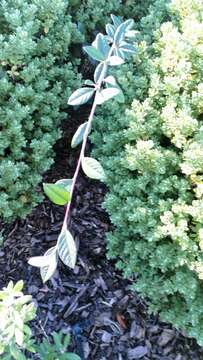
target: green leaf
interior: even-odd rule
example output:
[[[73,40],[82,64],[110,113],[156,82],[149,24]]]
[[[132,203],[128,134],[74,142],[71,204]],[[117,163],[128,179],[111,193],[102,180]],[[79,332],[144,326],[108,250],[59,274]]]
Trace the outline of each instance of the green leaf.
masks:
[[[62,345],[63,347],[62,342],[62,333],[53,332],[52,335],[52,336],[54,340],[55,345],[58,351],[62,350]]]
[[[99,180],[103,181],[105,178],[105,174],[103,168],[99,162],[93,158],[88,157],[84,157],[82,160],[82,168],[85,174],[90,178]]]
[[[62,187],[63,188],[64,188],[68,191],[70,192],[72,184],[72,179],[61,179],[56,182],[57,185]]]
[[[110,24],[107,24],[106,27],[106,32],[108,36],[112,39],[114,38],[115,30],[114,26]]]
[[[62,228],[62,230],[58,238],[57,243],[57,249],[59,256],[63,263],[71,268],[74,268],[75,266],[77,254],[77,250],[75,242],[71,234],[66,228]]]
[[[116,100],[120,103],[124,103],[124,99],[125,100],[123,92],[119,85],[116,83],[116,79],[112,76],[111,75],[104,79],[104,80],[107,85],[107,87],[115,87],[119,89],[119,93],[116,97]]]
[[[120,93],[120,89],[116,87],[117,88],[110,87],[112,88],[107,88],[102,90],[96,94],[96,102],[99,106],[100,105],[106,101],[116,96]]]
[[[86,122],[84,123],[79,126],[72,139],[71,146],[73,148],[77,147],[83,140],[83,138],[88,122]]]
[[[124,60],[120,57],[113,55],[115,56],[111,56],[108,61],[109,61],[109,65],[111,66],[115,66],[120,65],[124,63]]]
[[[114,15],[112,14],[111,13],[111,18],[116,29],[117,28],[122,24],[122,18]]]
[[[95,70],[94,75],[94,79],[95,83],[98,83],[103,80],[106,75],[107,69],[107,64],[104,62],[99,64],[98,65]]]
[[[44,283],[50,279],[52,277],[56,270],[58,262],[58,258],[56,248],[56,246],[54,246],[46,251],[44,255],[45,258],[49,258],[50,259],[49,264],[45,265],[47,266],[40,267],[40,272],[43,283]]]
[[[105,82],[114,86],[116,86],[117,85],[115,77],[111,75],[110,75],[104,79]]]
[[[9,348],[11,354],[15,360],[26,360],[26,359],[22,352],[18,349],[16,345],[10,345]]]
[[[86,53],[92,58],[95,60],[100,61],[101,61],[105,60],[105,56],[96,48],[93,46],[84,46],[83,48]]]
[[[116,56],[123,59],[124,60],[126,56],[125,55],[125,54],[120,48],[116,48],[118,49],[115,49],[114,54]]]
[[[126,38],[130,39],[130,41],[135,41],[137,36],[139,33],[139,31],[135,30],[127,30],[126,34]]]
[[[91,80],[88,79],[84,81],[84,84],[90,86],[95,86],[94,82]]]
[[[93,89],[89,87],[84,87],[79,89],[74,92],[73,93],[70,97],[68,101],[68,104],[73,106],[77,105],[81,105],[86,103],[86,102],[90,100],[90,99],[94,93],[95,89]]]
[[[23,345],[24,335],[22,329],[19,329],[17,326],[15,329],[15,340],[17,344],[21,347]]]
[[[119,25],[115,33],[114,37],[114,41],[116,45],[119,45],[122,40],[124,39],[126,31],[130,30],[133,26],[134,25],[134,21],[131,19],[128,20],[123,23]]]
[[[43,186],[44,192],[53,203],[59,205],[63,205],[67,204],[70,200],[70,195],[69,191],[64,188],[61,187],[61,186],[54,184],[44,183]]]
[[[124,44],[118,49],[129,54],[134,54],[136,51],[135,47],[131,44],[126,44],[128,43]]]
[[[66,355],[67,355],[66,358],[66,360],[81,360],[81,358],[76,354],[68,352]]]
[[[103,55],[105,59],[107,58],[110,50],[110,47],[106,38],[107,37],[100,33],[98,33],[93,43],[91,44],[95,47],[100,51]]]
[[[24,284],[23,280],[19,280],[21,281],[18,281],[15,285],[13,290],[19,292],[21,292],[23,288]]]
[[[32,257],[28,260],[28,264],[35,267],[39,267],[39,268],[41,267],[48,266],[50,262],[51,261],[50,256],[34,256],[36,257]]]

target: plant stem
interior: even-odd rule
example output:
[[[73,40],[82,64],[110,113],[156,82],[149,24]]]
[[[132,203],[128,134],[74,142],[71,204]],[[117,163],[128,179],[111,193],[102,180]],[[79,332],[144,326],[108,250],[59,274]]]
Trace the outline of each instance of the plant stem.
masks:
[[[97,94],[100,90],[103,81],[102,77],[97,85],[94,100],[90,114],[88,120],[84,135],[81,149],[79,158],[78,160],[76,169],[73,177],[72,182],[70,193],[70,201],[67,205],[63,223],[62,229],[65,229],[67,224],[68,217],[70,212],[71,202],[74,191],[74,190],[79,172],[82,160],[84,156],[86,146],[89,133],[92,123],[97,105],[96,99],[97,95]],[[114,49],[114,44],[112,44],[111,48],[107,57],[106,62],[107,67],[108,67],[108,61],[112,54]],[[106,69],[107,72],[107,68]]]
[[[70,198],[72,199],[73,194],[76,183],[80,168],[83,156],[84,156],[85,149],[87,142],[89,131],[90,130],[97,104],[96,101],[96,96],[97,92],[96,92],[92,108],[89,116],[88,121],[84,135],[81,149],[80,154],[75,172],[73,177],[72,182],[70,193]],[[67,204],[66,210],[63,224],[63,228],[66,227],[67,222],[69,213],[70,211],[71,201]]]

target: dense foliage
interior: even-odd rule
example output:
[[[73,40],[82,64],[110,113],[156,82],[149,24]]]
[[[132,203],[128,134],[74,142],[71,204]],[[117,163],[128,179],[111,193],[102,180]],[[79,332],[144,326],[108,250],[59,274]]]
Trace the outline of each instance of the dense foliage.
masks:
[[[135,288],[144,296],[150,299],[150,311],[159,312],[163,320],[173,323],[177,328],[185,330],[189,335],[196,338],[199,344],[203,344],[203,214],[203,62],[203,4],[201,0],[171,0],[167,4],[165,0],[158,0],[149,9],[149,13],[137,25],[137,29],[141,31],[137,35],[137,53],[133,61],[117,72],[117,78],[126,95],[125,104],[106,105],[97,120],[95,133],[93,139],[97,146],[95,155],[100,158],[107,173],[107,181],[110,191],[105,202],[105,207],[108,211],[115,226],[115,230],[108,234],[108,242],[109,256],[118,259],[118,267],[124,271],[125,276],[137,275]],[[126,103],[130,109],[126,111]]]
[[[58,126],[65,116],[64,111],[67,106],[67,99],[73,86],[77,86],[77,79],[70,59],[69,46],[80,40],[81,36],[67,12],[67,2],[63,0],[36,0],[32,1],[26,0],[2,0],[0,4],[0,130],[0,215],[7,219],[16,216],[25,216],[42,196],[34,190],[41,179],[41,174],[50,167],[53,161],[53,154],[52,149],[53,145],[59,137],[60,133]]]
[[[20,281],[14,285],[11,281],[7,287],[0,291],[0,350],[1,358],[8,360],[13,358],[19,360],[26,359],[23,355],[24,350],[34,351],[32,336],[32,334],[28,324],[35,316],[36,311],[34,306],[31,301],[32,297],[28,295],[25,295],[22,293],[23,283],[24,282]]]
[[[68,2],[64,0],[43,0],[25,1],[3,0],[0,4],[0,108],[0,216],[7,220],[18,216],[23,217],[42,199],[41,191],[34,191],[41,180],[42,173],[48,169],[53,161],[53,146],[60,135],[59,127],[61,120],[68,116],[64,112],[67,108],[67,100],[72,89],[78,87],[76,65],[79,61],[74,57],[80,55],[80,46],[75,46],[96,29],[103,28],[111,12],[122,14],[126,17],[132,10],[132,0],[120,2],[116,0],[109,1],[103,0],[99,2],[95,0],[88,0],[84,1],[72,0]],[[141,8],[140,1],[136,7]]]
[[[78,25],[79,29],[87,36],[89,35],[93,37],[94,33],[98,31],[98,29],[102,31],[109,20],[109,16],[111,13],[122,16],[124,18],[129,18],[133,17],[136,19],[138,19],[146,13],[148,8],[155,0],[144,0],[144,4],[142,0],[110,0],[83,0],[81,3],[81,0],[70,0],[71,14],[74,20]]]

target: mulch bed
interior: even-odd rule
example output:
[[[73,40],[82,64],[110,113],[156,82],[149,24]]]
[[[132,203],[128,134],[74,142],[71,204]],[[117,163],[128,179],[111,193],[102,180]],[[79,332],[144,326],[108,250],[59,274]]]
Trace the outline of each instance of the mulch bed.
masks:
[[[106,260],[106,254],[105,233],[110,230],[112,226],[106,213],[102,208],[102,204],[106,191],[106,187],[99,182],[90,180],[80,174],[73,202],[71,221],[69,227],[79,247],[79,251],[77,265],[73,271],[61,264],[54,277],[46,285],[42,284],[38,269],[28,266],[27,261],[30,256],[41,255],[49,248],[55,245],[62,224],[64,213],[64,208],[52,205],[47,199],[40,205],[32,211],[25,221],[19,221],[3,227],[4,243],[0,251],[0,289],[11,280],[16,281],[20,279],[24,280],[26,293],[32,294],[35,303],[37,307],[37,319],[31,323],[35,337],[40,340],[45,334],[49,336],[54,331],[63,330],[64,333],[71,332],[72,336],[72,349],[84,360],[132,360],[136,359],[151,360],[203,360],[203,351],[194,340],[185,337],[170,326],[161,322],[157,316],[148,315],[146,303],[135,293],[131,291],[132,280],[125,280],[120,272],[116,270],[114,262]],[[56,161],[54,166],[45,176],[45,182],[55,181],[72,175],[76,164],[78,152],[70,150],[69,142],[80,120],[76,118],[76,120],[69,119],[65,127],[63,139],[59,141],[56,147]],[[88,109],[83,110],[83,121]]]

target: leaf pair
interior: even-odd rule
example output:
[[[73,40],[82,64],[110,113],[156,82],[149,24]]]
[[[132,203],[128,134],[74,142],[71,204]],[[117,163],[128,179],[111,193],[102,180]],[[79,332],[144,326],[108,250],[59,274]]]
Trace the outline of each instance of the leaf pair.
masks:
[[[83,49],[91,58],[95,60],[100,62],[104,61],[108,58],[109,50],[110,52],[110,47],[106,36],[100,33],[98,33],[93,43],[92,42],[92,46],[84,46]]]
[[[52,277],[56,270],[58,262],[58,256],[63,263],[73,269],[75,266],[77,254],[77,250],[75,242],[71,234],[67,228],[63,227],[61,232],[58,238],[56,246],[51,248],[45,252],[44,256],[39,256],[30,258],[28,262],[31,266],[39,267],[41,276],[44,283]]]

